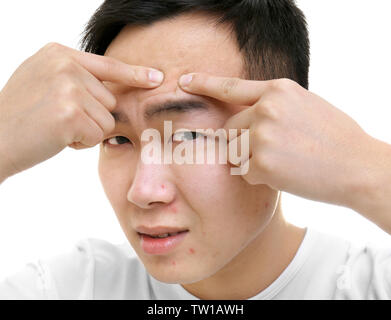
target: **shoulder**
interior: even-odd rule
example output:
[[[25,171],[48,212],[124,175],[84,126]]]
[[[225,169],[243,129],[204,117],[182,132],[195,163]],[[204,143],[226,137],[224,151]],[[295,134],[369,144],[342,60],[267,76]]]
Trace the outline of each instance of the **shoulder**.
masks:
[[[46,269],[47,276],[53,279],[56,290],[60,299],[117,299],[138,298],[134,295],[144,296],[148,287],[149,277],[143,265],[136,256],[131,247],[128,243],[118,244],[114,244],[102,239],[88,238],[80,241],[75,244],[71,250],[55,257],[45,260],[43,264]]]
[[[352,244],[348,250],[346,260],[340,269],[340,276],[337,283],[336,297],[342,299],[391,299],[391,241],[388,246],[380,246],[369,243],[364,245],[360,245]]]
[[[299,256],[301,263],[300,271],[291,284],[296,294],[299,288],[303,288],[302,297],[306,299],[391,299],[391,238],[388,246],[381,247],[368,243],[369,244],[355,242],[340,236],[325,233],[312,229],[308,229],[306,236],[300,248],[296,260]]]
[[[145,297],[149,294],[148,287],[149,277],[141,262],[137,258],[129,244],[125,243],[117,245],[104,240],[90,238],[79,241],[72,246],[67,251],[28,263],[13,274],[6,277],[0,281],[0,299],[121,299]]]
[[[373,244],[369,241],[360,243],[316,231],[314,244],[312,262],[317,261],[311,265],[317,267],[317,275],[321,270],[323,274],[327,274],[334,288],[333,290],[335,299],[391,299],[391,236],[389,242],[381,246]]]

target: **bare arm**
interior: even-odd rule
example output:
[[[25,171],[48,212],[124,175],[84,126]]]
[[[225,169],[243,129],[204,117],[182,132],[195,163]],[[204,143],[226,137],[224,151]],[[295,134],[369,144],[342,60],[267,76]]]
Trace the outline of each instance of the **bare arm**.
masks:
[[[317,95],[308,91],[292,81],[285,79],[266,81],[252,81],[233,78],[223,78],[205,74],[195,74],[180,79],[181,87],[190,93],[204,95],[235,105],[247,107],[231,117],[225,124],[225,129],[234,129],[249,128],[250,148],[248,156],[249,170],[243,177],[249,184],[266,184],[277,190],[288,192],[307,199],[339,205],[353,209],[391,234],[391,146],[368,135],[352,118]]]
[[[376,139],[370,138],[371,143],[363,154],[361,170],[357,170],[356,177],[351,177],[347,180],[355,183],[350,183],[352,192],[351,197],[347,206],[356,211],[379,226],[381,228],[391,235],[391,145]]]
[[[141,66],[132,66],[112,58],[79,51],[56,43],[49,43],[20,65],[0,92],[0,183],[12,175],[27,169],[54,156],[68,146],[77,149],[92,147],[101,142],[115,127],[115,122],[111,112],[116,106],[116,98],[104,84],[105,81],[135,87],[148,89],[155,88],[160,85],[163,79],[163,74],[157,70]]]

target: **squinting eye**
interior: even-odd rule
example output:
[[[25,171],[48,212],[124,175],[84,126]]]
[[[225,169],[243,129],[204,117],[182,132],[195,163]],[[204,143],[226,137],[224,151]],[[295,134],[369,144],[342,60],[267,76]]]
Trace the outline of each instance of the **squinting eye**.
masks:
[[[125,137],[121,136],[116,136],[105,140],[104,142],[105,144],[114,145],[120,145],[124,144],[128,142],[130,142],[130,140]]]
[[[183,141],[194,140],[204,135],[200,133],[192,131],[183,131],[181,132],[177,132],[173,134],[172,139],[174,141]]]

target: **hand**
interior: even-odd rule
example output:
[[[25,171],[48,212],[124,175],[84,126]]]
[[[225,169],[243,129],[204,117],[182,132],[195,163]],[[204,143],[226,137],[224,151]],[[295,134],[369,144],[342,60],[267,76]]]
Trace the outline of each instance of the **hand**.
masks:
[[[114,82],[136,87],[151,88],[158,86],[160,82],[151,81],[154,69],[129,65],[111,58],[78,51],[55,43],[50,43],[24,62],[15,72],[0,93],[0,181],[16,173],[31,167],[53,156],[68,146],[78,149],[91,147],[101,142],[104,136],[114,130],[115,122],[110,112],[116,107],[116,100],[114,96],[105,86],[102,81]]]
[[[372,151],[376,149],[373,139],[363,131],[353,119],[318,96],[306,90],[293,81],[285,79],[266,81],[250,81],[233,78],[214,77],[204,74],[194,74],[180,78],[180,86],[189,93],[210,97],[231,104],[241,106],[242,111],[238,112],[226,122],[224,129],[249,129],[250,142],[249,154],[243,156],[249,159],[249,172],[242,177],[250,184],[266,184],[274,189],[288,192],[306,198],[350,207],[357,196],[363,197],[366,191],[363,183],[371,180],[372,165],[375,159]],[[236,137],[230,143],[237,143]],[[243,110],[243,105],[248,107]]]

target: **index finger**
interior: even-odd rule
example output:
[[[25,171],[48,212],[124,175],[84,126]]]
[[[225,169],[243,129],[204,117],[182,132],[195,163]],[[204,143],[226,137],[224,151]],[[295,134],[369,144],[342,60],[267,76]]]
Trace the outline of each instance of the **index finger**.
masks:
[[[224,102],[251,106],[258,101],[267,89],[269,84],[268,81],[259,81],[245,80],[238,78],[222,77],[218,77],[200,73],[192,73],[190,74],[184,75],[180,78],[179,83],[184,90],[190,93],[211,97]]]
[[[164,77],[163,73],[156,69],[148,67],[130,65],[114,58],[86,52],[82,52],[74,49],[67,48],[71,50],[71,55],[73,59],[93,75],[100,81],[106,81],[124,84],[125,85],[143,88],[150,88],[155,87],[161,84]]]

